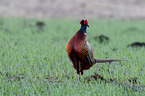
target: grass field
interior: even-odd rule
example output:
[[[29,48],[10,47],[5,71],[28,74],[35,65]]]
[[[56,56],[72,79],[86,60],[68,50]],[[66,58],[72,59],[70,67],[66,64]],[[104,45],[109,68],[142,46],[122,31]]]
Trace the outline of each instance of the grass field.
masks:
[[[77,32],[80,27],[79,20],[63,19],[32,19],[14,18],[0,18],[0,95],[13,96],[13,95],[26,96],[34,96],[34,95],[38,96],[42,95],[53,96],[92,96],[104,95],[105,96],[115,95],[119,96],[123,95],[138,96],[145,95],[145,59],[144,61],[145,53],[145,48],[127,48],[127,45],[133,42],[138,41],[142,42],[145,41],[145,20],[125,20],[88,20],[90,26],[87,30],[87,39],[92,47],[94,54],[95,58],[114,58],[127,59],[130,61],[116,62],[103,64],[97,64],[90,69],[84,72],[83,80],[78,81],[78,76],[69,61],[66,54],[65,45],[70,38]],[[90,77],[95,74],[96,72],[107,79],[111,78],[117,81],[119,83],[109,82],[99,79],[96,80]],[[96,39],[95,41],[94,37],[102,34],[109,37],[111,41],[100,44]],[[42,21],[45,25],[41,27],[36,25],[37,21]],[[134,78],[137,78],[135,83],[133,81]],[[90,81],[89,81],[85,78],[90,78]],[[133,82],[135,86],[138,86],[136,87],[133,86]],[[131,82],[128,81],[131,80]]]

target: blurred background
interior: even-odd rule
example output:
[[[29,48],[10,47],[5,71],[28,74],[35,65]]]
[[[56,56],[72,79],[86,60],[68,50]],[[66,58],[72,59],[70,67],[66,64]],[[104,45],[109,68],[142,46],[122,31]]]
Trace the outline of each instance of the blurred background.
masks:
[[[145,0],[0,0],[0,16],[4,17],[7,16],[27,17],[36,17],[41,18],[45,17],[49,18],[53,17],[74,18],[81,18],[85,16],[85,17],[90,18],[112,18],[131,19],[144,19],[145,17]]]

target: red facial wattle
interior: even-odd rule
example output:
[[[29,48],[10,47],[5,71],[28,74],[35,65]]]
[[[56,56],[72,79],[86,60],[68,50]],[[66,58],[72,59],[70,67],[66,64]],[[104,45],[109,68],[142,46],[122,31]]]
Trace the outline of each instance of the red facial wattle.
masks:
[[[88,24],[87,20],[84,20],[84,24],[87,25],[88,25]]]

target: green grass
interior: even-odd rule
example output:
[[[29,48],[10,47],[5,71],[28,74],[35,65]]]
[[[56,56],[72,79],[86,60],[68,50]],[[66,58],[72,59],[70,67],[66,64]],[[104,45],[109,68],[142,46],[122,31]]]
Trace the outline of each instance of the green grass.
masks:
[[[115,79],[119,82],[124,82],[131,78],[137,77],[137,85],[145,86],[145,59],[144,61],[145,53],[145,48],[127,48],[126,46],[131,43],[135,41],[145,41],[145,20],[133,20],[135,21],[127,20],[88,20],[90,26],[87,30],[87,39],[92,47],[94,54],[95,58],[113,58],[128,59],[129,61],[118,62],[103,64],[97,64],[90,69],[91,70],[84,71],[83,81],[78,81],[78,77],[75,71],[69,61],[65,49],[65,45],[70,38],[77,32],[80,27],[79,20],[63,19],[35,19],[13,18],[0,18],[0,95],[18,95],[22,96],[23,95],[27,96],[40,95],[60,96],[64,95],[71,96],[95,96],[102,95],[106,96],[115,95],[119,96],[123,95],[137,96],[141,95],[145,95],[145,92],[140,89],[136,91],[128,87],[123,84],[120,85],[112,83],[106,83],[100,79],[96,80],[92,79],[89,83],[85,78],[90,76],[95,73],[101,74],[105,78],[110,78]],[[110,42],[101,44],[93,38],[102,34],[107,36],[110,38]],[[36,21],[44,21],[45,25],[42,30],[36,26]],[[116,47],[117,51],[111,51]]]

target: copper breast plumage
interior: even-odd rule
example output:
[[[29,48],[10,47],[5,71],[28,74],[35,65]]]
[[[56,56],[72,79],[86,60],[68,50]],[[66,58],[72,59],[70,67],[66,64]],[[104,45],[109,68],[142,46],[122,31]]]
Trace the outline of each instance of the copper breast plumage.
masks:
[[[88,61],[87,55],[88,57],[88,51],[86,45],[87,47],[86,42],[86,36],[83,31],[79,30],[67,43],[66,46],[66,50],[68,54],[70,60],[73,64],[75,67],[75,60],[73,56],[77,56],[77,60],[78,58],[82,65],[83,63],[84,66],[84,70],[87,69],[89,69],[91,67]]]

